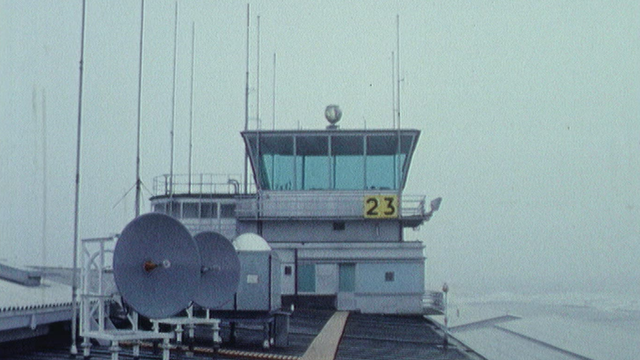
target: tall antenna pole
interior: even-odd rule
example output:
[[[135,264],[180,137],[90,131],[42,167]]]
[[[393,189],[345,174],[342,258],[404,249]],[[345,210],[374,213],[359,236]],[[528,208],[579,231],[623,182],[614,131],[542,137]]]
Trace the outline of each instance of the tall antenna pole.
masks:
[[[172,107],[171,127],[170,136],[170,174],[168,187],[170,196],[173,194],[173,186],[174,166],[175,156],[174,158],[175,137],[174,133],[175,129],[176,101],[176,95],[177,57],[177,39],[178,17],[178,4],[176,1],[175,6],[174,34],[173,64],[173,74]]]
[[[274,53],[273,56],[273,79],[272,100],[272,129],[275,130],[276,126],[276,119],[275,115],[276,103],[276,94],[275,96],[276,90],[276,53]]]
[[[43,183],[42,194],[43,198],[42,203],[42,252],[42,265],[46,267],[47,259],[47,243],[46,239],[47,229],[47,210],[48,206],[47,191],[47,137],[46,112],[46,94],[44,88],[42,91],[42,150],[43,148],[42,157]]]
[[[396,62],[397,68],[397,127],[400,128],[400,113],[401,115],[400,106],[400,84],[401,80],[400,69],[400,25],[399,14],[396,18],[397,28],[397,64]]]
[[[247,14],[246,49],[246,73],[245,96],[245,125],[244,130],[247,131],[248,129],[249,114],[248,113],[249,89],[249,41],[250,19],[250,6],[251,5],[247,4]],[[248,147],[245,150],[244,175],[244,193],[247,194],[248,192],[248,155]]]
[[[403,170],[401,135],[401,122],[400,99],[400,83],[401,79],[400,68],[400,24],[399,15],[396,16],[397,34],[397,55],[397,85],[397,134],[398,140],[397,157],[397,176],[396,176],[398,195],[398,203],[401,204],[402,202]],[[403,241],[404,232],[401,228],[400,233],[400,240]]]
[[[256,125],[258,130],[262,129],[261,128],[260,113],[260,16],[257,16],[257,50],[256,73]]]
[[[75,194],[74,207],[74,233],[73,256],[72,289],[72,310],[71,333],[71,342],[70,353],[73,358],[78,354],[76,341],[77,335],[77,315],[78,311],[77,298],[78,247],[79,239],[78,229],[79,219],[79,195],[80,181],[81,137],[83,83],[84,41],[85,43],[85,26],[86,0],[83,0],[82,5],[81,38],[79,69],[79,82],[78,105],[77,133],[76,152]]]
[[[396,96],[395,89],[396,85],[395,78],[395,54],[392,50],[391,54],[391,58],[392,78],[392,110],[393,128],[397,127],[396,126]]]
[[[188,178],[189,194],[191,191],[192,167],[193,138],[193,113],[194,91],[194,74],[195,52],[195,22],[192,22],[192,42],[191,75],[190,106],[190,116],[189,139],[189,148],[188,171]]]
[[[139,51],[139,65],[138,88],[138,98],[137,121],[137,136],[136,169],[136,179],[135,210],[135,216],[138,217],[140,213],[141,184],[140,171],[140,149],[141,127],[141,107],[142,85],[143,57],[143,51],[144,7],[144,0],[141,0],[140,40]]]

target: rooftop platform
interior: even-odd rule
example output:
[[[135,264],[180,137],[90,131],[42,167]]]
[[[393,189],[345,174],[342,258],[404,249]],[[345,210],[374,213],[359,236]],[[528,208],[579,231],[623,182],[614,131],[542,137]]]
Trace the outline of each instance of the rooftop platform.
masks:
[[[283,360],[312,359],[423,359],[445,360],[484,359],[457,341],[451,341],[447,349],[443,348],[443,335],[438,326],[420,316],[404,316],[372,315],[340,312],[309,310],[297,310],[292,314],[288,347],[263,350],[261,346],[262,327],[245,326],[238,329],[238,340],[235,345],[228,344],[228,329],[223,327],[222,335],[224,342],[216,358],[221,359],[279,359]],[[57,334],[55,338],[47,338],[0,345],[0,352],[6,360],[69,360],[68,339]],[[209,343],[204,342],[196,345],[193,355],[182,352],[181,359],[203,359],[212,357],[212,351]],[[93,346],[92,351],[92,359],[110,359],[109,347]],[[151,347],[146,347],[141,354],[142,359],[159,359],[161,354],[154,355]],[[123,345],[122,359],[131,358],[131,349]],[[309,350],[314,347],[330,349],[328,352],[316,352]],[[173,350],[171,355],[171,359],[178,358],[179,354]]]
[[[45,270],[26,270],[0,264],[0,343],[10,341],[42,335],[50,332],[51,325],[71,319],[72,310],[71,301],[71,286],[51,279],[58,279],[52,274],[47,276]]]

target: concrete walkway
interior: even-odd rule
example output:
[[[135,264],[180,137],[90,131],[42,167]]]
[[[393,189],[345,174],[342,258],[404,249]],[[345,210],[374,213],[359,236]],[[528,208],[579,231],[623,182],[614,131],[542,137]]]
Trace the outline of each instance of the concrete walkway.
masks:
[[[318,334],[300,360],[334,360],[344,329],[349,313],[345,311],[339,311],[334,313],[324,326],[319,334]]]

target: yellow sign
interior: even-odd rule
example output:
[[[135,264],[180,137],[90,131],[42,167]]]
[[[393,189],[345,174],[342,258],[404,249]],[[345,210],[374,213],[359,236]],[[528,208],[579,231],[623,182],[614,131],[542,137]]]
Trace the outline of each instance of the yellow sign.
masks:
[[[373,196],[364,196],[364,218],[398,218],[398,199],[397,195],[375,195]]]

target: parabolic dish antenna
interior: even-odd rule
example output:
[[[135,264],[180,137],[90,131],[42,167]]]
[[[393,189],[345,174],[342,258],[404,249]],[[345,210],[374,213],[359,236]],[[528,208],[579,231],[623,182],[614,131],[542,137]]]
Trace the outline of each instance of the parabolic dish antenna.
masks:
[[[198,289],[201,271],[201,261],[197,245],[186,228],[177,220],[161,213],[148,213],[140,216],[131,221],[123,230],[115,246],[113,264],[114,278],[119,291],[125,301],[139,314],[154,319],[171,317],[189,306]]]
[[[197,234],[194,238],[200,251],[200,255],[202,260],[202,275],[200,279],[199,289],[193,300],[197,304],[205,308],[214,309],[219,307],[230,301],[237,290],[240,276],[240,262],[235,249],[231,242],[227,238],[220,234],[215,232],[204,232]]]

